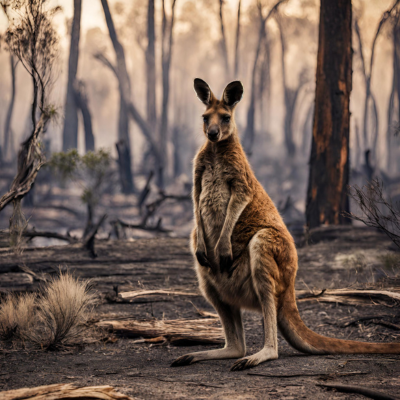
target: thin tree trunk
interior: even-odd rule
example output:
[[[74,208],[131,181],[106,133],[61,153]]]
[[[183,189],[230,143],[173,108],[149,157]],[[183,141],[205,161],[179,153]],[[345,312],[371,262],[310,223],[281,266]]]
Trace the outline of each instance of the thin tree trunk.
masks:
[[[374,157],[376,161],[376,148],[379,131],[379,122],[376,103],[375,97],[371,91],[370,85],[371,75],[367,75],[366,71],[362,40],[357,18],[356,20],[355,18],[354,25],[357,39],[359,47],[359,56],[361,61],[366,90],[366,93],[364,107],[363,126],[364,140],[364,144],[365,148],[369,148],[368,133],[368,121],[369,103],[369,99],[371,100],[374,113],[374,120],[375,124],[374,128],[373,143],[372,149]],[[371,57],[371,71],[373,64],[373,60]],[[376,39],[374,43],[375,46]]]
[[[74,86],[78,67],[80,34],[81,16],[82,0],[74,0],[74,13],[71,31],[70,51],[69,55],[67,91],[65,109],[65,115],[63,131],[63,151],[66,151],[72,148],[77,148],[78,144],[78,116]]]
[[[92,125],[92,120],[91,113],[89,107],[89,103],[85,85],[83,81],[76,80],[75,85],[75,99],[77,107],[79,108],[82,114],[83,121],[84,125],[85,139],[85,151],[95,151],[95,142]]]
[[[107,0],[101,0],[110,38],[111,39],[116,56],[117,64],[115,68],[109,61],[109,66],[115,73],[119,83],[120,99],[120,107],[118,123],[118,142],[120,146],[124,148],[124,152],[119,152],[119,155],[123,154],[123,159],[119,160],[120,171],[120,175],[123,193],[128,194],[134,192],[134,184],[132,170],[132,161],[129,128],[129,117],[128,119],[129,106],[131,102],[131,86],[129,76],[127,70],[125,56],[123,47],[119,41],[111,15]]]
[[[304,123],[303,128],[302,152],[304,156],[309,156],[310,144],[310,140],[312,136],[313,124],[314,107],[314,103],[311,103],[309,107],[306,118]]]
[[[250,103],[247,112],[247,122],[246,129],[244,135],[243,142],[243,146],[245,151],[249,156],[252,154],[252,150],[254,142],[254,125],[255,115],[256,83],[256,74],[257,68],[260,52],[262,42],[265,36],[265,22],[262,13],[261,5],[258,4],[259,18],[259,32],[257,46],[252,69],[251,82]]]
[[[384,24],[388,21],[396,7],[400,2],[400,0],[396,0],[393,5],[389,10],[384,12],[378,25],[374,38],[371,50],[371,56],[370,60],[369,71],[367,75],[364,71],[366,78],[366,92],[364,106],[363,132],[365,144],[365,149],[368,149],[370,144],[368,138],[368,122],[369,102],[371,95],[371,82],[374,62],[374,58],[375,50],[377,39],[381,31]],[[375,122],[377,126],[378,120],[376,117]],[[375,127],[376,133],[379,127]],[[363,67],[365,72],[365,66],[363,62]],[[361,52],[363,47],[360,47]],[[359,32],[357,35],[359,36]],[[361,45],[361,39],[360,42]],[[376,109],[376,103],[375,106]]]
[[[287,0],[280,0],[273,6],[265,18],[263,17],[262,12],[262,6],[260,2],[257,3],[259,14],[260,22],[258,39],[256,51],[252,69],[252,75],[250,101],[247,113],[247,124],[243,139],[243,145],[245,152],[249,155],[251,155],[254,141],[254,129],[255,109],[256,87],[256,74],[262,41],[263,41],[266,35],[266,29],[265,25],[272,14],[276,12],[279,6]]]
[[[16,68],[18,61],[15,60],[14,55],[11,52],[10,55],[11,79],[12,77],[11,84],[11,97],[6,116],[4,132],[4,143],[2,151],[3,151],[3,158],[0,153],[0,159],[6,160],[10,159],[11,153],[9,155],[8,151],[12,148],[9,149],[10,145],[11,129],[11,122],[13,111],[15,101],[16,89]]]
[[[398,124],[400,124],[400,28],[399,21],[397,21],[395,28],[395,36],[394,40],[395,48],[394,54],[396,62],[395,66],[396,66],[394,73],[396,77],[396,84],[397,100],[398,114],[397,112],[398,120]],[[397,163],[395,172],[397,172],[398,166],[399,164]]]
[[[291,158],[295,155],[296,149],[293,139],[292,120],[294,109],[298,91],[294,91],[290,89],[287,85],[286,76],[286,65],[285,61],[286,49],[286,43],[283,31],[282,22],[280,16],[276,15],[275,19],[277,23],[279,29],[281,46],[281,56],[282,78],[284,97],[285,108],[284,129],[285,146],[287,151],[288,156]]]
[[[234,66],[234,78],[238,78],[239,66],[239,50],[240,30],[240,26],[241,6],[241,0],[239,0],[238,6],[237,17],[236,35],[235,44]]]
[[[393,29],[392,35],[393,35],[393,70],[392,85],[389,102],[388,108],[387,125],[386,142],[387,148],[387,163],[386,167],[389,173],[392,168],[392,139],[393,131],[392,127],[394,110],[394,102],[396,93],[397,85],[397,81],[399,77],[399,69],[397,59],[397,53],[396,49],[397,45],[397,40],[400,38],[396,38],[396,34],[397,22]]]
[[[155,133],[157,119],[156,108],[156,76],[155,53],[155,31],[154,12],[155,14],[154,0],[148,0],[148,8],[147,29],[148,43],[146,53],[146,68],[147,90],[147,120],[149,124]]]
[[[230,78],[230,73],[229,62],[228,57],[227,44],[224,25],[223,18],[223,4],[224,0],[219,0],[220,5],[219,12],[220,21],[221,37],[221,45],[224,62],[226,76],[227,80],[231,79]]]
[[[341,214],[349,210],[349,202],[347,194],[347,188],[349,180],[349,135],[350,117],[349,104],[352,81],[352,49],[351,45],[352,29],[352,15],[351,0],[338,0],[333,2],[329,0],[321,0],[319,32],[319,43],[317,63],[315,109],[312,145],[310,159],[310,169],[306,209],[306,218],[308,227],[313,228],[321,225],[342,224],[351,222]]]
[[[170,70],[173,42],[173,29],[174,25],[176,0],[173,0],[171,9],[172,13],[169,22],[165,12],[165,0],[163,0],[162,5],[163,18],[162,27],[162,83],[163,87],[162,108],[160,128],[160,158],[161,160],[158,172],[158,187],[163,188],[165,183],[164,178],[166,174],[168,152],[168,108],[170,85]]]

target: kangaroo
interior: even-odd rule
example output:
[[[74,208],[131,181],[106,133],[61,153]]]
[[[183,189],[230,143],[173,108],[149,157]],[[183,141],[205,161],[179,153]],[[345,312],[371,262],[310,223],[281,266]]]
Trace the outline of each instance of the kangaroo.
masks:
[[[195,267],[201,292],[219,314],[225,337],[225,347],[221,349],[191,353],[176,359],[171,366],[182,366],[205,360],[240,358],[233,365],[231,370],[242,370],[253,367],[263,362],[278,358],[277,333],[278,327],[289,344],[301,352],[312,354],[393,353],[400,354],[400,343],[378,344],[328,338],[315,333],[304,324],[298,312],[295,294],[295,281],[298,265],[297,253],[293,239],[274,204],[254,175],[240,143],[234,117],[236,106],[243,96],[243,86],[239,80],[228,84],[223,93],[221,100],[217,99],[206,82],[198,78],[193,81],[196,95],[206,106],[203,129],[207,140],[194,159],[194,177],[193,196],[195,225],[191,237],[191,245],[195,260]],[[262,313],[264,322],[264,348],[253,355],[245,357],[246,347],[241,315],[241,309],[255,310]]]

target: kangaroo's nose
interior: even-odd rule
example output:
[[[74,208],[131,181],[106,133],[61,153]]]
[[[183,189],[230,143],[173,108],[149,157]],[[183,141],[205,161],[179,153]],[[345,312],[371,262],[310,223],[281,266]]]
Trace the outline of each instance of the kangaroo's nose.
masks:
[[[207,133],[208,138],[212,141],[213,141],[217,140],[219,133],[219,128],[216,126],[211,126]]]

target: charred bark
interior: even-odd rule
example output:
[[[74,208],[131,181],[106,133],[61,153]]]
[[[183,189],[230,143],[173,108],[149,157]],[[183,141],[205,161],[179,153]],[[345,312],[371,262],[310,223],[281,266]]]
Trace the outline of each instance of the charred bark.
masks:
[[[352,49],[351,45],[352,31],[352,17],[351,0],[340,0],[333,2],[326,0],[321,0],[319,34],[319,43],[317,63],[315,107],[308,190],[307,196],[306,217],[308,227],[313,228],[320,225],[343,224],[351,222],[341,214],[349,211],[349,202],[347,194],[347,188],[349,180],[349,133],[350,117],[349,104],[352,81]]]
[[[95,147],[95,141],[93,133],[91,112],[90,111],[88,98],[85,85],[83,81],[77,80],[74,85],[75,91],[75,101],[78,108],[81,111],[84,125],[85,137],[85,151],[94,151]]]
[[[74,13],[71,31],[71,35],[70,50],[68,68],[68,76],[67,91],[65,109],[65,115],[63,131],[63,151],[66,151],[72,148],[77,148],[78,144],[78,112],[76,102],[75,91],[74,86],[78,68],[79,50],[80,32],[81,16],[82,0],[74,0]]]

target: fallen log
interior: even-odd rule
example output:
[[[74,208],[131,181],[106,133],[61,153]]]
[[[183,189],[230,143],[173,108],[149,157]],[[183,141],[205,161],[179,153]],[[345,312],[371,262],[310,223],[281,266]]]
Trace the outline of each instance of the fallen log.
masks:
[[[77,387],[72,384],[54,384],[52,385],[48,385],[31,388],[25,388],[14,390],[0,392],[0,398],[3,400],[47,400],[70,399],[91,399],[114,400],[133,400],[133,398],[129,396],[116,392],[112,386],[99,386]]]
[[[357,305],[360,304],[370,303],[374,301],[379,301],[381,305],[392,305],[400,302],[400,294],[397,289],[390,288],[392,290],[374,290],[370,289],[366,290],[348,289],[325,289],[320,294],[316,294],[307,290],[296,290],[297,302],[312,301]]]
[[[139,337],[144,338],[164,338],[170,343],[176,345],[216,344],[224,343],[224,338],[222,330],[218,320],[214,319],[199,319],[195,320],[181,319],[175,320],[115,320],[101,321],[96,324],[99,327],[107,329],[112,333],[122,336],[131,338],[135,338]]]

